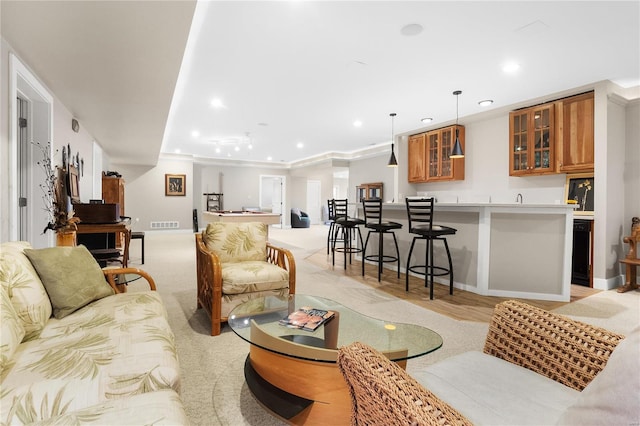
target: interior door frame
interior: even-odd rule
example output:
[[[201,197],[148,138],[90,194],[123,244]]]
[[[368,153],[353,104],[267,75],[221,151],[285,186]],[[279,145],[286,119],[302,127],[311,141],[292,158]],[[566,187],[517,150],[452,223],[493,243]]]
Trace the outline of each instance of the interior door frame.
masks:
[[[263,185],[266,179],[271,180],[272,185],[274,180],[278,179],[280,180],[281,196],[281,208],[280,227],[283,228],[286,222],[286,218],[285,214],[286,208],[286,176],[282,175],[259,175],[259,203],[261,208],[265,207],[262,205],[263,197]]]
[[[18,153],[19,135],[17,101],[18,96],[30,102],[30,125],[32,129],[29,133],[33,139],[37,135],[41,135],[43,139],[41,143],[53,142],[53,121],[54,99],[50,93],[21,61],[14,54],[10,52],[9,59],[9,159],[8,187],[9,191],[8,206],[8,224],[9,240],[14,241],[18,239],[19,231],[19,204],[18,200],[19,176]],[[30,193],[28,201],[30,205],[29,241],[36,247],[41,245],[52,246],[54,240],[51,232],[40,238],[40,227],[36,224],[37,217],[35,206],[38,184],[34,181],[33,176],[37,175],[32,168],[23,172],[31,174]],[[53,163],[53,145],[49,154]],[[30,165],[36,164],[32,157]],[[36,238],[40,243],[36,243]]]

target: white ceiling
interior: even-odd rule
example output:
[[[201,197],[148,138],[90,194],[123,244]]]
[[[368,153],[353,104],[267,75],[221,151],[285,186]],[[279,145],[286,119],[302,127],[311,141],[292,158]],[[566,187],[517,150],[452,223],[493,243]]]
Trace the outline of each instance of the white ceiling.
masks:
[[[494,99],[491,109],[505,108],[609,79],[626,88],[640,84],[640,2],[510,1],[491,2],[375,1],[257,1],[198,2],[185,51],[184,47],[194,3],[190,1],[131,2],[2,2],[2,34],[103,146],[114,162],[154,164],[160,152],[245,161],[266,161],[269,155],[274,163],[294,164],[310,157],[342,156],[391,142],[391,111],[396,113],[394,133],[406,133],[426,127],[419,119],[433,116],[432,129],[456,120],[456,99],[452,91],[463,90],[459,100],[460,124],[469,116],[488,110],[477,105],[479,100]],[[407,37],[400,31],[408,24],[421,24],[423,32]],[[503,73],[502,66],[509,61],[520,63],[520,69],[512,74]],[[215,109],[210,102],[218,98],[225,107]],[[358,129],[352,125],[357,119],[363,123]]]

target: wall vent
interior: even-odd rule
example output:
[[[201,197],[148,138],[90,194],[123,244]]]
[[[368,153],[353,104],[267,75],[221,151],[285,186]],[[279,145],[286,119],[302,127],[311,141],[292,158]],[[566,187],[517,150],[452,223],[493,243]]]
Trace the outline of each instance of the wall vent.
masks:
[[[178,229],[179,227],[179,222],[177,221],[155,221],[150,223],[151,230],[152,229],[160,230],[165,229]]]

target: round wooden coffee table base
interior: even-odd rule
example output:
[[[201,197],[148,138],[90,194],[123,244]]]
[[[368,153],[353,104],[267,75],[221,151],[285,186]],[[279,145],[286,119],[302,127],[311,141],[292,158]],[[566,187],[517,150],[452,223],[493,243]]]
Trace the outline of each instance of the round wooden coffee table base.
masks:
[[[245,366],[245,377],[249,388],[260,403],[279,417],[292,424],[319,425],[346,425],[350,424],[351,406],[351,399],[347,385],[342,376],[336,363],[311,361],[294,358],[267,351],[252,345]]]

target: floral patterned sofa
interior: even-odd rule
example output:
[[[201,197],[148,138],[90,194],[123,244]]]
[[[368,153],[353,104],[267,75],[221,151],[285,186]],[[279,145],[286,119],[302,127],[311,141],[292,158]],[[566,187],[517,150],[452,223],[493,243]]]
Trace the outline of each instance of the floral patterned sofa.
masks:
[[[26,242],[7,242],[0,246],[0,300],[1,304],[0,365],[0,424],[179,424],[189,424],[179,397],[180,384],[179,367],[174,337],[167,320],[167,313],[153,281],[146,273],[133,268],[102,270],[85,247],[59,247],[35,250]],[[148,281],[151,291],[122,292],[115,283],[114,275],[125,272],[141,274]]]

